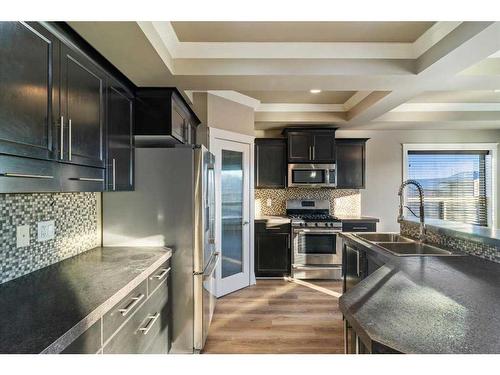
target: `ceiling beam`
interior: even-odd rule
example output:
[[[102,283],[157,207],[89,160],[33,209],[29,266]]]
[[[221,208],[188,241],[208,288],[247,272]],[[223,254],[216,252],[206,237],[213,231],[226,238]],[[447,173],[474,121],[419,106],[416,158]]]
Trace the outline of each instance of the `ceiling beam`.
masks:
[[[405,86],[401,86],[363,110],[355,113],[352,110],[348,117],[350,125],[367,123],[376,119],[406,102],[417,95],[439,85],[443,91],[443,84],[447,79],[451,81],[458,74],[465,69],[483,60],[500,49],[500,22],[463,22],[424,54],[416,61],[418,74],[415,81]]]

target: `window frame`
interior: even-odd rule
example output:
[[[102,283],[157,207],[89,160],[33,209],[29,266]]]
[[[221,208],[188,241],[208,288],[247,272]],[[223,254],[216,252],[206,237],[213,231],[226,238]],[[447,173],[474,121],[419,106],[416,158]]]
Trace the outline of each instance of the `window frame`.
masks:
[[[402,146],[403,152],[402,181],[408,180],[408,151],[460,151],[464,150],[469,151],[488,151],[491,156],[491,191],[489,196],[487,208],[488,215],[486,228],[496,228],[497,222],[497,153],[498,143],[426,143],[404,143]],[[450,223],[452,221],[436,219],[432,219],[446,223]],[[404,204],[407,204],[406,200],[407,196],[404,193]],[[471,225],[473,224],[459,223],[466,225]]]

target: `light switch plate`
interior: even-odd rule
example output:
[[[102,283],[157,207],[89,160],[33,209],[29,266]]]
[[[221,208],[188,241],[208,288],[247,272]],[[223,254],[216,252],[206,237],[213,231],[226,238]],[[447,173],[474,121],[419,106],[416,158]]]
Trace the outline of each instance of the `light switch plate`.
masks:
[[[272,205],[272,199],[270,198],[268,198],[266,202],[267,207],[271,207]]]
[[[16,244],[17,248],[29,246],[30,244],[30,229],[29,225],[20,225],[22,226],[17,226],[16,231]]]
[[[54,220],[52,220],[48,221],[38,222],[38,241],[46,241],[54,239],[55,233],[55,224]]]

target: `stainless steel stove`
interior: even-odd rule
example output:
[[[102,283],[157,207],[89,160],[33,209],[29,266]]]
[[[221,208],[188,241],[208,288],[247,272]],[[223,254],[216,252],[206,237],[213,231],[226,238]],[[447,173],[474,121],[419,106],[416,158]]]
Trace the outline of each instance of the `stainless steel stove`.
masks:
[[[342,253],[341,249],[337,244],[337,235],[342,229],[342,225],[341,220],[329,214],[329,201],[325,200],[289,200],[286,205],[287,215],[291,218],[292,234],[292,277],[300,279],[340,279],[341,275]]]

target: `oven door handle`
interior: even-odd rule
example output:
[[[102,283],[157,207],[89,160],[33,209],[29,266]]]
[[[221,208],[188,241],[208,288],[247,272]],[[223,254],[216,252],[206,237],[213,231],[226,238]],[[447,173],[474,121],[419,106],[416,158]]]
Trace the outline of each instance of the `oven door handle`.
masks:
[[[309,233],[316,234],[333,234],[340,233],[341,231],[341,229],[337,229],[331,228],[333,229],[326,230],[306,229],[296,230],[293,232],[300,234],[305,234]]]

